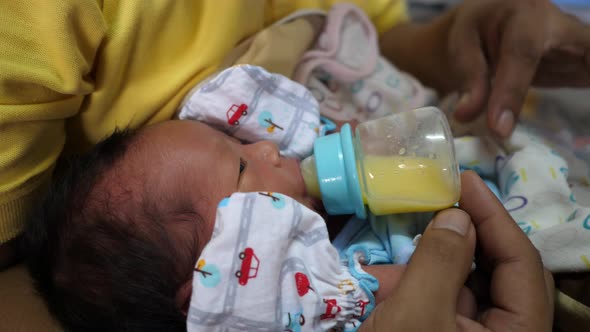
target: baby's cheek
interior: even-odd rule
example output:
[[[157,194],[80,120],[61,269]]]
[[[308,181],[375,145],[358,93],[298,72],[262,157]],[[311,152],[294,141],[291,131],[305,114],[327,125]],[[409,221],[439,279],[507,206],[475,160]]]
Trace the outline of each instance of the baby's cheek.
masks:
[[[283,165],[280,167],[276,167],[270,164],[257,165],[256,169],[252,168],[250,172],[246,172],[242,177],[239,183],[237,192],[278,192],[296,198],[300,195],[299,190],[304,187],[296,181],[299,179],[290,165]]]
[[[254,174],[246,174],[244,175],[243,175],[237,187],[237,191],[240,192],[252,192],[259,191],[263,190],[263,189],[259,183],[260,181],[258,176]]]
[[[274,179],[274,184],[272,190],[273,191],[279,192],[289,196],[295,199],[299,199],[303,193],[300,189],[295,177],[291,174],[287,174],[283,177]]]

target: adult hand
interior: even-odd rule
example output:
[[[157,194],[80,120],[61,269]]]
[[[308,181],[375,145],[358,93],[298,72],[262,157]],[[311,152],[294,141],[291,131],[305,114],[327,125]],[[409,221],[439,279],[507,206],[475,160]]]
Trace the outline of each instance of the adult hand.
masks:
[[[363,331],[551,331],[553,312],[553,281],[550,274],[545,271],[537,251],[500,203],[474,172],[465,172],[462,176],[462,196],[459,209],[449,209],[438,214],[425,232],[395,291],[379,305],[361,327]],[[491,304],[479,315],[466,315],[462,309],[459,315],[457,304],[464,284],[470,272],[476,237],[482,258],[480,265],[487,265],[491,277],[489,295]]]
[[[590,86],[590,28],[571,16],[564,13],[548,0],[466,0],[441,20],[448,22],[447,60],[453,73],[450,77],[456,76],[454,80],[460,86],[454,87],[464,94],[454,114],[459,121],[471,121],[487,109],[487,120],[489,128],[498,135],[505,138],[511,134],[521,109],[529,87],[533,85],[552,87],[571,86],[575,87]]]

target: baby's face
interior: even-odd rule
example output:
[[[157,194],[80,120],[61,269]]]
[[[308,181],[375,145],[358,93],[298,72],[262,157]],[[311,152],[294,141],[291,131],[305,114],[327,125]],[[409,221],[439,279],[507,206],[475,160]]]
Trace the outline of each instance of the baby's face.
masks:
[[[307,195],[301,174],[298,160],[281,157],[275,144],[267,141],[250,144],[244,144],[200,122],[188,121],[167,121],[147,128],[142,133],[134,149],[128,156],[137,172],[141,174],[144,195],[155,195],[146,201],[158,202],[166,206],[165,214],[181,214],[186,210],[197,211],[201,218],[199,228],[199,253],[210,238],[214,226],[217,206],[222,199],[236,192],[279,192],[288,196],[313,209],[313,199]]]

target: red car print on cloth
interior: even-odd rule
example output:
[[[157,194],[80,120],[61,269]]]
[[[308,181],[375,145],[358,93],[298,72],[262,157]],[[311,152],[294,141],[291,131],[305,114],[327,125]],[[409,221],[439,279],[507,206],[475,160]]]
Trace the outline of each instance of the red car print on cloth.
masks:
[[[294,276],[298,294],[301,297],[305,295],[310,291],[308,290],[314,291],[310,284],[309,278],[304,274],[300,272],[296,272]]]
[[[228,109],[227,113],[226,111],[227,123],[230,125],[239,125],[239,119],[243,116],[248,115],[247,111],[248,107],[246,104],[242,104],[238,105],[234,104]]]
[[[362,318],[365,314],[366,306],[371,302],[367,301],[360,300],[356,302],[356,306],[361,308],[361,311],[359,315],[358,314],[358,318]]]
[[[255,254],[252,248],[248,247],[238,255],[242,261],[240,270],[235,272],[235,276],[238,278],[239,284],[245,286],[248,282],[249,278],[250,279],[256,278],[258,272],[259,264],[259,260]]]
[[[335,318],[337,313],[341,312],[341,307],[337,305],[337,300],[335,299],[323,299],[323,302],[327,304],[325,313],[320,315],[320,320],[331,319]]]

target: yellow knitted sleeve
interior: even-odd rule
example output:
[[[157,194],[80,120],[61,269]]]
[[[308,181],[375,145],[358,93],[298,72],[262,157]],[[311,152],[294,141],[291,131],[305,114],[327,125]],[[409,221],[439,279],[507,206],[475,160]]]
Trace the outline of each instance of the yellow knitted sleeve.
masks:
[[[211,74],[236,44],[276,20],[302,8],[329,8],[336,0],[163,0],[155,1],[133,0],[16,0],[0,2],[0,243],[10,240],[22,230],[23,221],[37,191],[49,177],[52,167],[64,148],[68,134],[66,149],[83,151],[119,127],[137,127],[169,119],[186,93],[201,80]],[[356,0],[377,25],[380,32],[406,19],[405,5],[402,0]]]
[[[99,6],[95,0],[78,0],[74,1],[58,0],[19,0],[0,2],[0,81],[0,244],[18,235],[21,230],[25,216],[37,191],[47,179],[53,165],[61,152],[65,139],[64,120],[77,112],[84,96],[94,90],[90,77],[96,52],[106,31]]]

